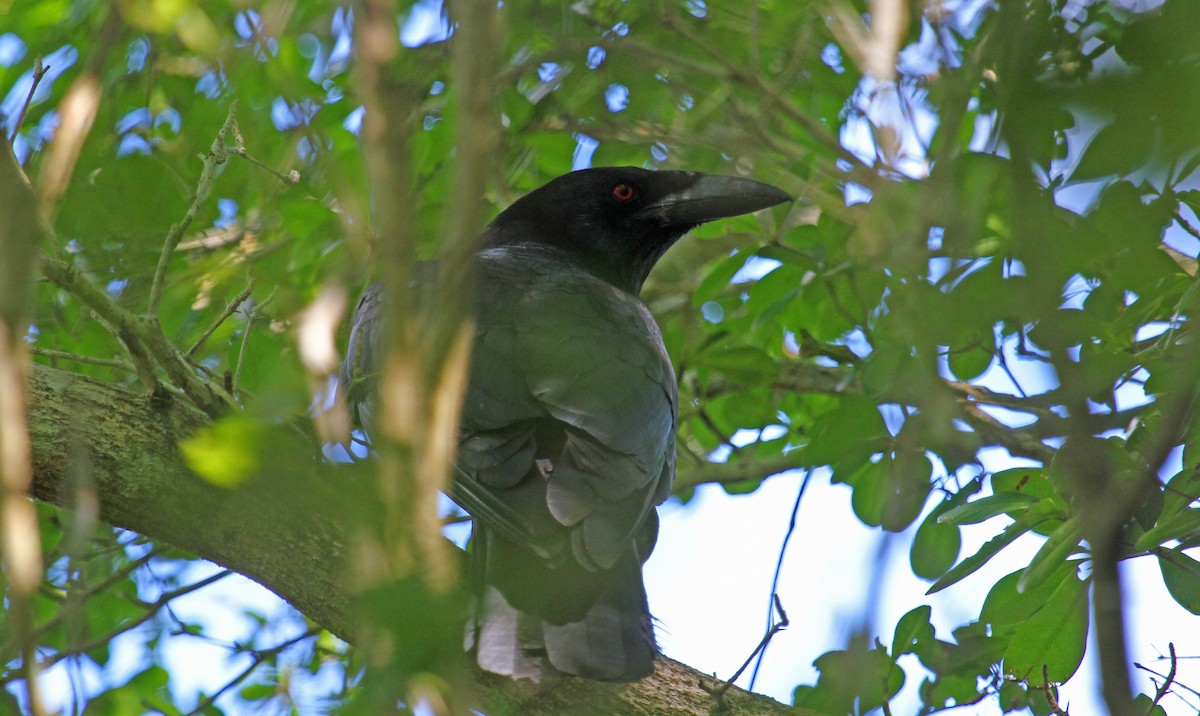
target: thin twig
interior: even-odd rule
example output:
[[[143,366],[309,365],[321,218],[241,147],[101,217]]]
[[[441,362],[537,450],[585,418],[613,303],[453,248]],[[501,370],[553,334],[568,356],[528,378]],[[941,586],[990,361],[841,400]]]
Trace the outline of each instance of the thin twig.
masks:
[[[184,354],[184,358],[191,358],[207,340],[237,309],[252,293],[255,283],[254,275],[251,275],[244,289],[230,301],[222,313]]]
[[[242,158],[255,165],[274,176],[286,185],[290,186],[298,184],[301,177],[299,172],[296,169],[290,170],[286,173],[281,172],[269,166],[246,152],[243,146],[238,146],[232,153]]]
[[[152,282],[147,313],[148,316],[157,316],[169,261],[181,239],[197,215],[200,206],[206,199],[211,190],[216,167],[224,163],[231,154],[236,152],[236,148],[227,144],[227,138],[236,125],[237,100],[230,104],[226,119],[213,142],[208,153],[202,158],[202,168],[193,198],[183,218],[171,227],[165,239]]]
[[[9,139],[10,144],[14,142],[19,132],[32,101],[37,88],[46,73],[51,67],[47,65],[43,65],[42,57],[39,53],[35,58],[31,86],[26,98],[22,106],[11,135]]]
[[[222,570],[200,581],[163,594],[154,602],[146,604],[146,611],[137,617],[109,632],[101,635],[84,644],[57,652],[37,663],[38,671],[45,671],[64,659],[79,654],[83,654],[110,643],[114,638],[143,624],[152,618],[172,600],[208,586],[232,574],[232,570]],[[0,685],[5,685],[21,675],[19,671],[0,676]]]
[[[812,470],[807,470],[796,497],[785,534],[779,549],[771,586],[772,601],[771,606],[775,604],[778,585],[781,574],[785,553],[796,526],[799,508],[810,481]],[[748,690],[753,691],[759,671],[766,654],[765,645],[759,652],[751,678]],[[773,613],[769,607],[767,624],[770,629]]]
[[[181,389],[199,408],[214,416],[236,401],[221,386],[198,375],[180,351],[166,338],[155,318],[136,315],[118,304],[105,292],[88,280],[76,266],[60,259],[47,256],[42,261],[43,275],[57,287],[77,297],[99,316],[109,323],[131,350],[134,357],[143,352],[153,357],[163,368],[173,383]]]
[[[129,361],[117,359],[104,359],[34,346],[29,346],[32,354],[55,360],[61,360],[121,369],[132,372],[136,370]]]
[[[1187,233],[1200,240],[1200,230],[1188,221],[1183,215],[1181,211],[1176,210],[1174,217],[1175,220],[1181,227]]]
[[[742,665],[728,680],[714,686],[710,686],[701,681],[696,682],[700,688],[714,697],[719,703],[723,703],[723,697],[759,653],[764,650],[774,636],[789,625],[789,620],[777,594],[772,595],[774,607],[779,617],[770,627],[754,650]]]
[[[1044,696],[1053,714],[1057,716],[1069,716],[1069,713],[1059,705],[1054,688],[1048,678],[1048,665],[1042,664],[1042,675],[1043,677],[1041,687]]]
[[[72,599],[81,602],[85,601],[98,594],[106,592],[117,583],[126,578],[135,571],[163,553],[166,549],[156,546],[144,555],[115,571],[99,583],[89,586],[81,592],[67,595]],[[65,612],[60,610],[53,617],[37,627],[35,635],[40,639],[58,627],[65,617]]]
[[[734,453],[738,452],[739,448],[731,442],[730,437],[716,425],[711,417],[701,404],[697,409],[696,413],[702,422],[718,439],[723,446],[727,447]]]
[[[214,693],[204,699],[192,710],[188,712],[187,716],[194,716],[207,710],[226,692],[249,677],[264,662],[303,641],[315,637],[320,633],[321,629],[316,626],[299,635],[273,647],[263,650],[252,650],[254,657],[250,665]]]
[[[279,290],[277,285],[267,297],[252,308],[247,317],[247,322],[244,329],[237,359],[230,379],[229,392],[235,396],[239,393],[240,378],[248,341],[255,321],[259,318],[261,311],[273,301]]]
[[[1151,706],[1147,711],[1146,716],[1150,716],[1155,705],[1156,707],[1169,691],[1174,682],[1177,672],[1177,663],[1178,659],[1173,641],[1168,644],[1169,650],[1170,668],[1165,678],[1138,663],[1133,664],[1136,668],[1144,670],[1163,678],[1162,682],[1157,689],[1155,697]]]

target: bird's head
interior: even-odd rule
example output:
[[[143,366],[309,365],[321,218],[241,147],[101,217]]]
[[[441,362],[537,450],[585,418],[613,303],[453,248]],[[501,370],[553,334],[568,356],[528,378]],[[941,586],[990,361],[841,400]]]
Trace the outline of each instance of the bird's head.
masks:
[[[748,179],[681,171],[654,171],[633,167],[604,167],[576,171],[559,177],[521,198],[503,212],[489,226],[486,241],[489,246],[536,245],[550,246],[568,253],[574,261],[618,287],[637,294],[650,271],[667,249],[692,228],[711,220],[745,214],[791,200],[788,194],[774,186]]]

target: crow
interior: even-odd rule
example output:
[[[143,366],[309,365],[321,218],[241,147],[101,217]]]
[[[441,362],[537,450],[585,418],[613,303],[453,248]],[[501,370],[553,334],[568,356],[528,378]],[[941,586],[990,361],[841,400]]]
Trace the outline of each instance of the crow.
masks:
[[[461,422],[452,496],[476,522],[470,549],[476,608],[466,634],[467,647],[483,670],[526,680],[565,674],[603,681],[635,681],[650,674],[658,652],[641,572],[658,536],[657,506],[668,497],[674,473],[678,399],[676,378],[658,326],[639,293],[653,265],[688,231],[706,221],[748,213],[791,200],[783,190],[754,180],[693,172],[604,167],[576,171],[557,178],[516,201],[485,228],[477,256],[474,310],[477,326]],[[377,282],[363,294],[355,313],[341,379],[357,423],[369,432],[382,349],[379,337],[384,294]]]

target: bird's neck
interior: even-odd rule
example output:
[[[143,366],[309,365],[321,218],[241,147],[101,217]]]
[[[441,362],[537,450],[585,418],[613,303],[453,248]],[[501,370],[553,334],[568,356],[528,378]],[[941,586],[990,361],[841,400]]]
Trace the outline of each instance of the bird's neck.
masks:
[[[606,282],[634,296],[638,296],[650,271],[658,260],[674,241],[656,245],[652,242],[646,246],[646,250],[637,255],[627,255],[616,250],[605,252],[540,241],[531,241],[521,232],[487,232],[483,242],[483,248],[505,248],[532,252],[545,256],[553,257],[575,267],[585,270]]]

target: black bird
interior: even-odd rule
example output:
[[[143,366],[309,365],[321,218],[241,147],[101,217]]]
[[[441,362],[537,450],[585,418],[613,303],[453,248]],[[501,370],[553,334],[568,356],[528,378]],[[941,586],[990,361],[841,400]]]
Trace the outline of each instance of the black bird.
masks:
[[[650,674],[658,652],[640,570],[657,538],[657,506],[666,499],[675,472],[677,381],[655,320],[638,295],[651,268],[680,237],[702,222],[761,210],[792,198],[773,186],[746,179],[687,172],[610,167],[581,170],[559,177],[515,202],[486,227],[478,257],[475,304],[477,331],[462,419],[452,497],[474,517],[476,528],[472,542],[476,616],[468,627],[467,644],[484,670],[534,680],[548,674],[568,674],[604,681],[634,681]],[[377,283],[367,290],[356,309],[342,379],[358,422],[369,429],[375,374],[381,366],[379,334],[382,294]]]

